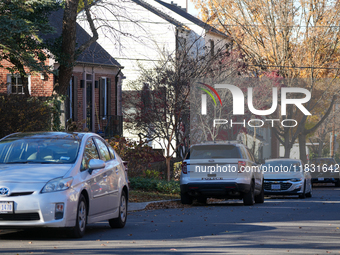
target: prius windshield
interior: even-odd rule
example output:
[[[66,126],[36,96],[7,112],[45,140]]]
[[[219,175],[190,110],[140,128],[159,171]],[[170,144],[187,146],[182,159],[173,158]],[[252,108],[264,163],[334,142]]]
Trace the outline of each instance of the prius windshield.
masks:
[[[80,142],[76,140],[71,139],[67,139],[35,138],[31,138],[25,139],[20,138],[16,139],[5,139],[0,142],[0,164],[31,163],[41,163],[52,164],[56,163],[61,164],[67,164],[74,163],[77,157],[79,149]]]

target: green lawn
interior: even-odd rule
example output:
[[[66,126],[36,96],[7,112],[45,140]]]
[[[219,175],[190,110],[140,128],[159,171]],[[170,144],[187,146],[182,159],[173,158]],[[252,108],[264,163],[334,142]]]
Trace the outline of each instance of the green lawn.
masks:
[[[151,201],[168,200],[180,199],[180,195],[178,194],[168,194],[160,193],[156,191],[150,191],[134,190],[130,190],[129,193],[129,202],[147,202]]]

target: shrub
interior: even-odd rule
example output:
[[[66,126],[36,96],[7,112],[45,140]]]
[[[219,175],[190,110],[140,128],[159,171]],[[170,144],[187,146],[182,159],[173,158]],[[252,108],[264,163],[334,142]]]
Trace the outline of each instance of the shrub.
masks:
[[[161,179],[160,172],[155,170],[150,170],[148,169],[144,171],[143,175],[145,178],[154,179]]]
[[[164,158],[159,151],[155,151],[149,146],[145,143],[138,143],[134,141],[127,139],[123,137],[116,137],[109,141],[110,144],[120,156],[123,160],[128,161],[128,171],[129,177],[133,177],[142,176],[145,170],[150,168],[151,164],[157,159]]]
[[[164,193],[177,194],[181,193],[180,192],[180,186],[178,181],[171,181],[169,182],[165,181],[161,181],[157,183],[157,191]]]
[[[28,98],[21,95],[8,95],[0,97],[0,137],[2,137],[15,132],[45,131],[51,130],[51,109],[49,105],[45,102],[40,99],[33,97]]]
[[[134,178],[130,178],[130,181],[131,189],[135,189],[147,191],[157,191],[162,193],[175,194],[179,194],[180,192],[180,186],[178,181],[172,181],[168,182],[164,180],[159,180],[147,178],[137,177],[132,177]]]

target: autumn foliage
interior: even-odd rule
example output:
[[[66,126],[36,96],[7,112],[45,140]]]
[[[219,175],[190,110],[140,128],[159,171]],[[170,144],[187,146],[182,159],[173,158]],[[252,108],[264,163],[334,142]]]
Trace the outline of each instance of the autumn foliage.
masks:
[[[134,177],[141,176],[145,175],[145,171],[152,166],[153,163],[163,161],[165,160],[161,152],[153,150],[152,148],[145,143],[138,143],[132,140],[127,139],[123,137],[118,137],[118,136],[109,141],[110,144],[118,154],[124,161],[128,161],[128,171],[129,177]]]

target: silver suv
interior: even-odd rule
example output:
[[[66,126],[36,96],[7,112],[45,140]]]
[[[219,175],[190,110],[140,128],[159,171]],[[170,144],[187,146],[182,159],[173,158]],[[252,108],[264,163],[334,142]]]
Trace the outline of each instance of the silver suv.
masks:
[[[182,171],[180,180],[181,196],[181,202],[184,204],[191,204],[195,198],[201,203],[205,203],[208,197],[228,199],[233,198],[243,199],[244,205],[252,205],[255,203],[264,203],[263,174],[255,162],[254,156],[248,148],[240,142],[232,141],[225,142],[210,142],[191,146],[190,151],[182,164]]]

